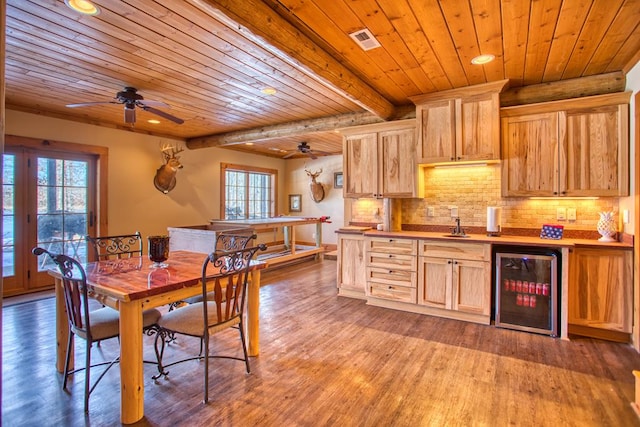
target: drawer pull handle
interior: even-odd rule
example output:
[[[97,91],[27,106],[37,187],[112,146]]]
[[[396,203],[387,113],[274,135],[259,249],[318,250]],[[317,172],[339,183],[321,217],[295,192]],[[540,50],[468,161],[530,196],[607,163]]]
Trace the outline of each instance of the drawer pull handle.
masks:
[[[393,290],[395,288],[393,286],[389,285],[388,288],[389,290]]]
[[[389,270],[389,274],[393,274],[393,270]]]

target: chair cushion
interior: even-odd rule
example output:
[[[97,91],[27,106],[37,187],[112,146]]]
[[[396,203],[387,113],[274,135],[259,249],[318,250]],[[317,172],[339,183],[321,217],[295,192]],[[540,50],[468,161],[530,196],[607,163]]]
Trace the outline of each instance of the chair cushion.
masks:
[[[203,303],[196,303],[185,306],[162,315],[157,323],[161,328],[178,333],[187,335],[200,337],[204,335],[203,308]],[[241,323],[239,317],[234,318],[227,322],[218,324],[218,321],[215,302],[207,302],[208,312],[209,324],[214,326],[209,328],[209,333],[214,333],[233,325]]]
[[[92,338],[94,340],[102,340],[118,336],[119,332],[119,313],[118,311],[108,307],[104,307],[90,312],[90,318]],[[73,331],[79,336],[86,339],[86,334],[81,331]]]
[[[91,331],[93,340],[102,340],[118,336],[119,334],[119,312],[109,307],[104,307],[90,312]],[[143,327],[148,327],[157,323],[158,320],[161,316],[161,312],[155,308],[153,309],[145,310],[143,313]],[[86,339],[86,334],[81,331],[74,331],[74,333],[82,338]]]

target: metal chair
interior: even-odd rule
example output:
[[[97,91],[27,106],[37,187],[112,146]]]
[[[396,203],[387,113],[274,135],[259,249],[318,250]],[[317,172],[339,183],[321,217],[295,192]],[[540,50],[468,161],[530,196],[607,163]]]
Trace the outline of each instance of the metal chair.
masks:
[[[32,249],[32,253],[37,256],[45,254],[51,258],[60,271],[64,298],[69,328],[69,336],[65,363],[63,387],[66,390],[68,376],[82,370],[86,370],[85,377],[84,410],[88,412],[89,396],[103,377],[112,366],[119,361],[118,357],[109,362],[102,362],[91,365],[91,350],[93,342],[119,337],[119,314],[117,310],[105,307],[90,311],[85,271],[78,261],[64,254],[55,254],[39,247]],[[74,335],[86,340],[86,358],[84,367],[69,371],[69,367]],[[143,312],[143,325],[145,329],[154,328],[160,316],[160,312],[154,308]],[[90,387],[90,368],[107,365],[106,369],[102,372],[94,384]]]
[[[217,235],[214,251],[234,251],[246,248],[252,240],[257,238],[257,234],[244,234],[242,235],[221,233]],[[202,301],[202,295],[199,295],[182,300],[169,304],[169,311],[184,305],[184,303],[192,304],[197,303]]]
[[[136,231],[134,234],[92,237],[88,235],[84,237],[93,249],[95,258],[98,261],[103,260],[127,258],[135,256],[142,256],[143,248],[141,233]]]
[[[266,250],[266,245],[262,244],[256,246],[232,251],[214,251],[205,258],[202,268],[202,302],[188,305],[162,315],[158,321],[159,331],[155,340],[155,349],[158,362],[158,373],[153,379],[170,374],[165,368],[190,360],[204,359],[204,402],[208,402],[208,384],[209,358],[224,358],[245,361],[246,372],[250,374],[250,366],[246,347],[244,327],[244,314],[247,286],[251,261],[258,250]],[[167,343],[166,336],[184,335],[199,338],[204,345],[204,354],[180,360],[167,364],[163,363],[164,350]],[[210,336],[232,327],[239,329],[244,358],[228,355],[209,355]],[[208,289],[213,282],[213,291]]]

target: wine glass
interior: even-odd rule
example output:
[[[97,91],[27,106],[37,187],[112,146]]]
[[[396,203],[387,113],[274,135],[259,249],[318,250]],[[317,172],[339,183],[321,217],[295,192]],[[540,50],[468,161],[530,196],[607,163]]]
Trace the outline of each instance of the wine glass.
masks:
[[[148,243],[149,245],[148,249],[148,253],[149,259],[154,263],[149,267],[154,268],[165,268],[169,265],[163,262],[168,259],[169,255],[169,236],[148,236]]]

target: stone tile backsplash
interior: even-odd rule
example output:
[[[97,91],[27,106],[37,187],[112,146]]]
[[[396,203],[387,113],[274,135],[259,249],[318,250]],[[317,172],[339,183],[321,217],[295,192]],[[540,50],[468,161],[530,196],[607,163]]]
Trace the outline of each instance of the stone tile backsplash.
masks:
[[[454,206],[458,207],[458,215],[465,226],[486,227],[486,207],[491,206],[502,206],[502,228],[541,228],[542,224],[555,223],[564,225],[566,229],[581,230],[595,230],[600,211],[615,211],[618,221],[618,198],[580,199],[558,199],[501,198],[501,169],[499,163],[485,166],[465,166],[446,168],[425,168],[425,197],[421,199],[402,199],[402,224],[447,225],[452,223],[450,207]],[[382,221],[382,201],[371,199],[352,200],[352,222],[377,223]],[[560,221],[556,219],[558,207],[565,208],[576,208],[576,221]],[[433,208],[433,216],[428,216],[429,207]]]

